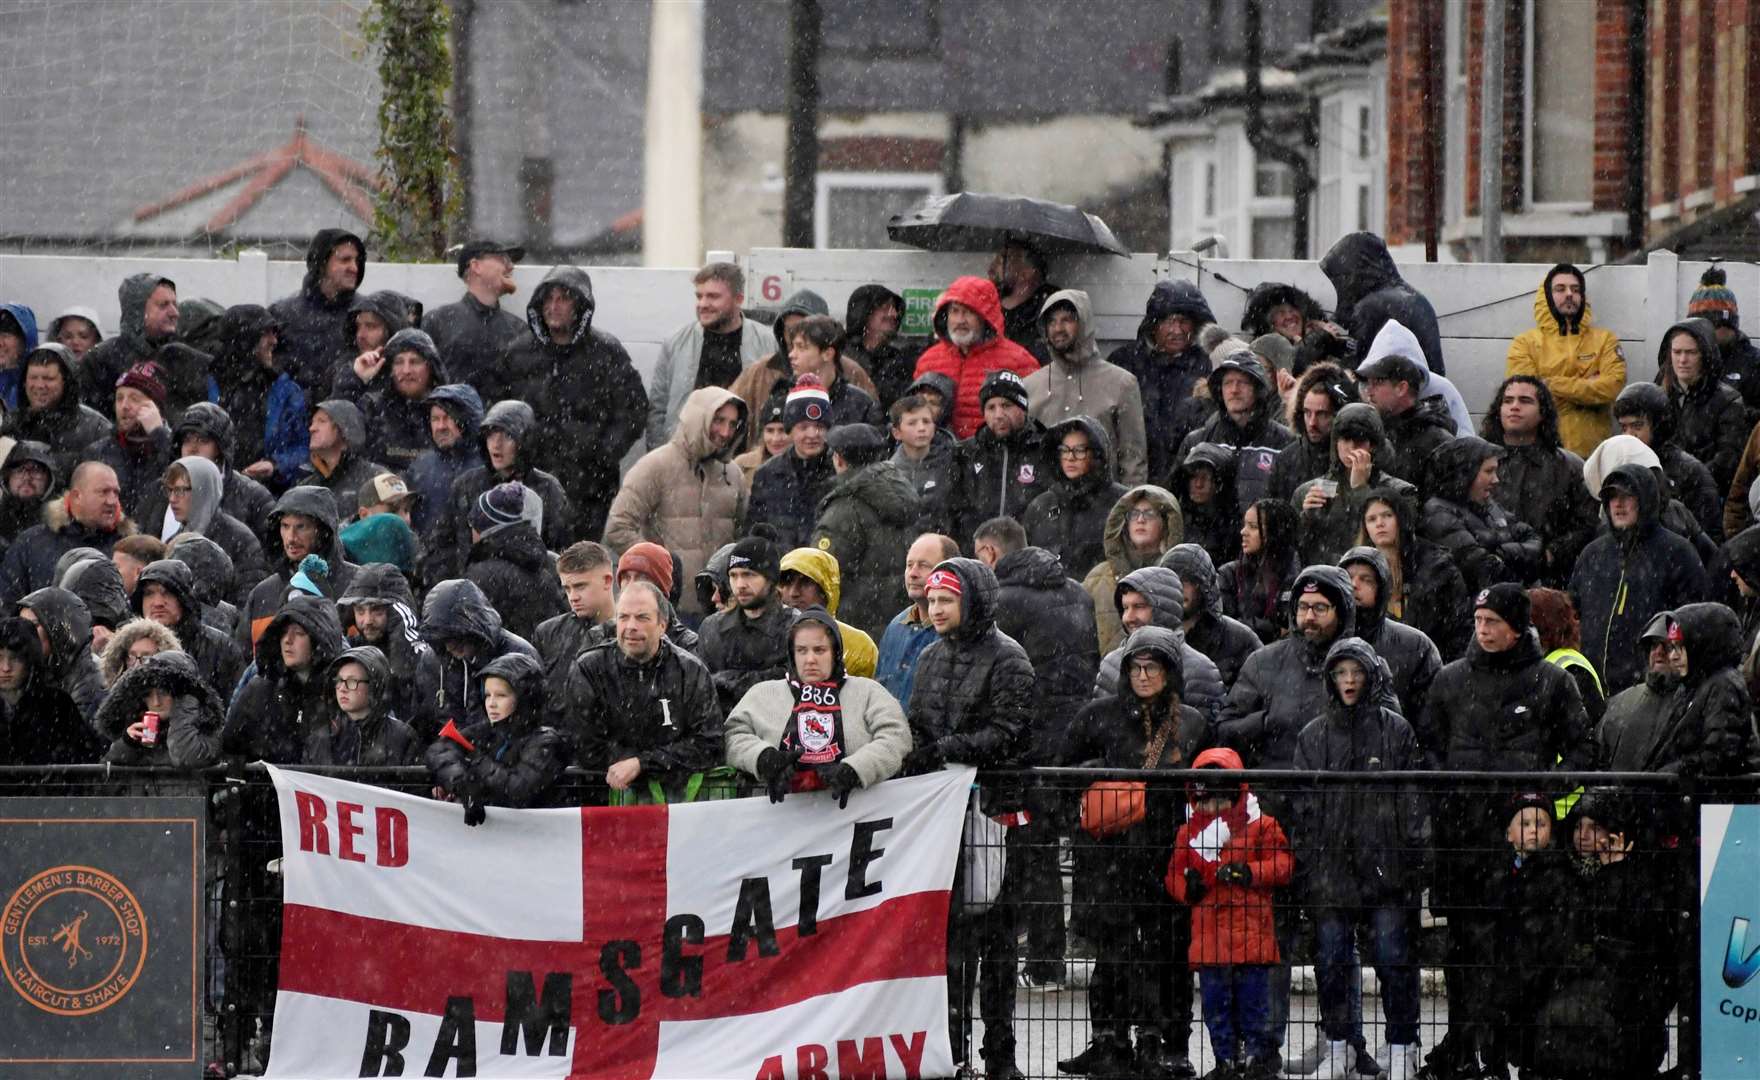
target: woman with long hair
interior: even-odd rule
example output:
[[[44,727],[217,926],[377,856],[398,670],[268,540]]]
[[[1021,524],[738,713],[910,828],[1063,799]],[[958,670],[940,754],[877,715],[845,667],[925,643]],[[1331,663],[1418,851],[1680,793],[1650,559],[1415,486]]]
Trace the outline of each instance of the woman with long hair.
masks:
[[[1445,663],[1463,656],[1472,626],[1467,585],[1458,567],[1443,549],[1416,534],[1416,510],[1406,495],[1381,487],[1369,493],[1363,500],[1358,544],[1375,546],[1387,560],[1391,582],[1386,610],[1387,615],[1424,632],[1435,643]]]
[[[1289,501],[1264,497],[1248,506],[1242,516],[1240,557],[1217,570],[1224,613],[1250,626],[1266,645],[1280,638],[1287,627],[1287,620],[1280,614],[1281,598],[1300,571],[1302,566],[1298,551],[1300,517]]]

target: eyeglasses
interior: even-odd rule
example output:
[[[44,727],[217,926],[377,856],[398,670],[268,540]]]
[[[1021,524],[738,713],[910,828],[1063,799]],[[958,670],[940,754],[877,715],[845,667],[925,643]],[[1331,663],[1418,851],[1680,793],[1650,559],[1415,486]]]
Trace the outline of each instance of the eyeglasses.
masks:
[[[1161,674],[1163,670],[1161,665],[1152,661],[1144,661],[1140,662],[1132,662],[1129,669],[1129,674],[1133,677],[1148,677]]]
[[[1160,515],[1158,511],[1151,509],[1133,509],[1127,513],[1127,520],[1131,522],[1156,520]]]
[[[334,680],[334,686],[351,692],[360,689],[368,684],[368,679],[363,677],[339,677]]]
[[[187,484],[182,485],[162,484],[162,489],[165,495],[169,497],[189,496],[193,492],[193,487]]]
[[[1322,617],[1334,611],[1334,605],[1324,602],[1308,603],[1304,602],[1297,605],[1296,610],[1298,615],[1309,614]]]
[[[1060,458],[1078,460],[1090,457],[1093,453],[1092,448],[1084,446],[1080,447],[1066,446],[1059,446],[1058,453]]]

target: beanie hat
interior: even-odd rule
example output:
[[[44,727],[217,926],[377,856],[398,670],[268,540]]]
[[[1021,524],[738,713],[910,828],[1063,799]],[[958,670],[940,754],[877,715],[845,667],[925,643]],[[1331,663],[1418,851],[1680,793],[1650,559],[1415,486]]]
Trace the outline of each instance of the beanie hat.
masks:
[[[625,572],[635,572],[655,584],[663,594],[670,595],[673,582],[673,561],[670,552],[660,544],[644,541],[633,545],[621,556],[616,567],[616,575],[620,582]]]
[[[1219,326],[1213,324],[1204,328],[1200,335],[1200,344],[1208,353],[1213,364],[1229,359],[1252,353],[1252,348],[1248,343],[1228,332]]]
[[[1003,369],[998,369],[987,374],[980,387],[979,396],[980,409],[991,397],[1001,397],[1023,409],[1028,408],[1029,396],[1023,380],[1017,373]]]
[[[1298,578],[1293,587],[1289,603],[1292,615],[1300,595],[1318,594],[1327,598],[1335,608],[1341,609],[1345,607],[1347,595],[1354,606],[1354,593],[1349,593],[1347,585],[1342,585],[1340,580],[1330,575],[1322,573],[1311,573],[1304,571]]]
[[[469,514],[469,525],[479,533],[486,534],[496,528],[512,524],[521,520],[525,510],[526,492],[525,486],[517,482],[507,482],[495,486],[479,496]]]
[[[780,554],[775,543],[769,537],[755,533],[738,541],[734,546],[728,561],[728,571],[742,569],[759,574],[771,582],[775,582],[779,574]]]
[[[805,421],[830,427],[830,397],[821,380],[816,374],[806,373],[796,379],[785,400],[782,417],[786,429],[791,431],[796,424]]]
[[[390,563],[406,574],[414,569],[417,545],[414,533],[401,516],[394,514],[378,514],[352,522],[343,528],[338,534],[347,558],[358,565],[373,563]]]
[[[1295,358],[1296,346],[1280,334],[1273,331],[1252,340],[1250,349],[1267,367],[1286,371],[1293,369]]]
[[[875,462],[885,457],[887,453],[887,443],[885,437],[873,426],[864,423],[845,424],[833,428],[827,437],[827,445],[835,453],[841,456],[850,467],[857,467]]]
[[[302,591],[311,595],[320,597],[324,595],[323,584],[328,584],[329,567],[326,561],[318,555],[311,554],[304,557],[289,583],[289,589]]]
[[[1474,603],[1474,610],[1487,609],[1498,615],[1519,634],[1525,634],[1529,628],[1531,603],[1526,592],[1516,583],[1502,582],[1479,592]]]
[[[146,360],[133,365],[118,378],[115,385],[119,388],[128,387],[135,389],[149,397],[161,411],[167,406],[167,391],[161,366],[153,360]]]
[[[1704,318],[1715,326],[1722,325],[1734,328],[1739,325],[1738,306],[1735,294],[1726,284],[1726,273],[1721,266],[1714,265],[1702,274],[1699,285],[1692,294],[1687,307],[1687,316]]]
[[[779,390],[768,397],[761,408],[757,426],[760,431],[770,423],[785,423],[784,410],[788,394],[787,390]]]
[[[936,568],[929,576],[925,583],[925,591],[936,590],[942,590],[958,595],[963,595],[963,582],[957,572],[949,568]]]

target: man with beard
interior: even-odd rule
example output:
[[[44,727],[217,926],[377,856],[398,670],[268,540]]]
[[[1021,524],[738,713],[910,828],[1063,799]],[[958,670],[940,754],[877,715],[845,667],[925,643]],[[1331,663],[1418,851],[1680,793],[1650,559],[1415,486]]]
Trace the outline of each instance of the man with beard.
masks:
[[[1030,415],[1048,428],[1083,415],[1099,422],[1115,452],[1116,479],[1127,486],[1145,482],[1148,470],[1142,399],[1136,379],[1120,367],[1101,359],[1096,344],[1091,302],[1088,293],[1078,290],[1061,290],[1050,295],[1040,316],[1040,324],[1049,353],[1049,363],[1026,377]]]
[[[1664,611],[1651,618],[1639,638],[1639,647],[1645,652],[1644,680],[1616,694],[1607,703],[1603,717],[1595,732],[1598,755],[1604,767],[1613,772],[1643,772],[1670,716],[1669,704],[1682,679],[1671,656],[1668,632],[1672,621],[1670,612]]]
[[[776,581],[780,573],[780,555],[773,540],[755,534],[737,542],[730,557],[728,575],[736,606],[708,617],[700,629],[700,656],[711,674],[723,715],[756,683],[782,677],[787,667],[787,629],[796,613],[777,596]]]
[[[852,291],[846,310],[844,357],[864,369],[875,386],[877,402],[882,409],[890,409],[892,403],[906,394],[913,379],[915,355],[897,345],[898,332],[904,309],[904,297],[880,284],[865,284]]]
[[[995,285],[985,279],[967,276],[955,279],[937,300],[933,320],[937,341],[919,357],[913,376],[918,380],[931,373],[945,374],[954,381],[955,391],[949,420],[955,436],[964,439],[973,436],[985,419],[982,392],[996,372],[1009,372],[1021,380],[1040,367],[1033,355],[1005,336],[1004,315]],[[1023,392],[1021,406],[1027,405]]]
[[[422,324],[457,381],[473,385],[486,400],[495,401],[490,389],[505,350],[527,332],[521,318],[500,306],[501,299],[518,291],[512,277],[512,266],[524,257],[524,247],[479,240],[463,244],[458,253],[456,268],[458,277],[465,282],[465,296],[424,316]]]
[[[1048,266],[1043,255],[1025,243],[1010,241],[992,258],[986,277],[995,285],[1001,301],[1007,338],[1029,351],[1040,364],[1049,363],[1052,355],[1042,334],[1043,326],[1041,316],[1049,297],[1060,290],[1059,286],[1048,283],[1046,277]]]
[[[1031,502],[1048,487],[1056,452],[1050,445],[1044,426],[1027,414],[1029,396],[1023,379],[1013,371],[997,370],[986,376],[979,392],[982,426],[955,448],[953,494],[948,503],[956,535],[968,535],[985,520],[999,516],[1020,519]]]
[[[735,264],[718,262],[705,265],[693,278],[696,299],[694,320],[674,333],[663,345],[647,390],[646,446],[651,452],[666,443],[679,423],[685,401],[694,391],[709,387],[729,387],[742,370],[777,352],[777,341],[769,327],[743,317],[744,273]]]
[[[1268,497],[1288,499],[1306,481],[1325,476],[1334,460],[1331,432],[1333,420],[1342,408],[1359,400],[1355,385],[1336,364],[1318,363],[1308,368],[1298,381],[1290,404],[1289,425],[1296,438],[1279,452],[1266,488]]]
[[[1626,381],[1626,366],[1616,333],[1591,324],[1592,314],[1586,298],[1586,283],[1582,271],[1569,263],[1559,263],[1544,277],[1533,304],[1536,327],[1511,341],[1506,362],[1506,375],[1542,379],[1557,402],[1556,423],[1559,444],[1579,457],[1589,455],[1610,430],[1610,406]]]
[[[357,235],[342,229],[328,228],[317,231],[306,252],[306,272],[299,292],[272,303],[270,311],[281,331],[277,353],[281,368],[289,373],[310,399],[321,397],[329,391],[332,366],[350,355],[342,332],[356,293],[364,277],[368,259],[364,244]]]
[[[56,474],[53,460],[46,444],[32,441],[21,441],[14,444],[0,470],[0,542],[8,546],[23,532],[38,525],[41,520],[44,506],[52,493]]]
[[[1190,401],[1196,387],[1210,371],[1210,358],[1198,341],[1199,331],[1216,321],[1213,312],[1196,285],[1185,281],[1161,281],[1152,290],[1135,340],[1113,351],[1107,359],[1137,379],[1143,405],[1148,452],[1147,475],[1161,483],[1182,459],[1176,454],[1187,432],[1188,410],[1181,409]]]
[[[1500,446],[1498,499],[1514,516],[1530,525],[1541,537],[1544,564],[1540,579],[1551,584],[1567,580],[1579,554],[1592,538],[1597,524],[1595,502],[1582,482],[1583,460],[1561,444],[1562,417],[1547,385],[1536,376],[1516,374],[1505,379],[1494,396],[1493,407],[1481,424],[1481,433],[1490,443]]]
[[[410,489],[417,497],[412,516],[412,526],[419,535],[427,536],[444,511],[453,481],[461,475],[484,465],[484,451],[479,438],[479,428],[484,416],[484,407],[477,391],[466,384],[454,383],[439,387],[425,399],[430,446],[409,467],[405,478]]]

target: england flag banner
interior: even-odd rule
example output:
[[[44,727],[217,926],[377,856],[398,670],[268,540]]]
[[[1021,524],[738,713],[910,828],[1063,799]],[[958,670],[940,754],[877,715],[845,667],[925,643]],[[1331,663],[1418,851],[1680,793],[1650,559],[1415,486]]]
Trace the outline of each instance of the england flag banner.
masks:
[[[326,777],[272,768],[283,839],[283,934],[269,1076],[304,1080],[372,1076],[636,1078],[909,1078],[950,1075],[954,1067],[947,1029],[946,938],[950,895],[974,769],[953,769],[855,791],[844,811],[825,793],[665,806],[490,811],[483,826],[466,827],[461,806]]]

